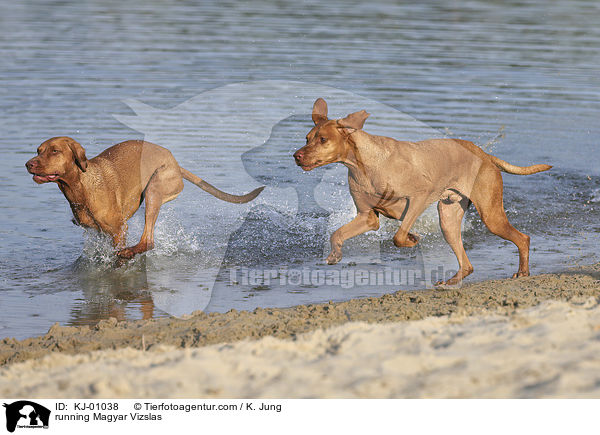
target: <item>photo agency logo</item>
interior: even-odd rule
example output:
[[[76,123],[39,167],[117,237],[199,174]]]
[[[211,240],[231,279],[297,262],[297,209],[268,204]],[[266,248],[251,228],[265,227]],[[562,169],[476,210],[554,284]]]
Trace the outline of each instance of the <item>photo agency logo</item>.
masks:
[[[6,430],[11,433],[17,429],[48,429],[51,411],[45,407],[35,402],[25,400],[21,400],[8,404],[2,404],[5,408],[6,422]]]
[[[435,204],[407,214],[409,203],[390,185],[373,198],[379,225],[375,225],[373,216],[359,213],[350,191],[348,168],[332,157],[312,155],[305,145],[316,140],[315,131],[327,120],[335,120],[331,134],[352,148],[355,135],[363,130],[371,134],[413,141],[446,137],[443,133],[388,105],[344,90],[308,83],[288,81],[256,81],[232,84],[209,90],[171,109],[159,109],[135,100],[124,101],[136,114],[114,115],[117,120],[144,135],[144,140],[167,147],[175,156],[180,166],[225,191],[239,195],[265,185],[264,192],[247,204],[226,204],[190,188],[184,189],[175,207],[163,206],[156,227],[154,249],[147,256],[161,256],[161,272],[147,278],[150,288],[168,287],[169,291],[152,293],[155,305],[174,316],[205,309],[222,289],[224,294],[242,285],[249,293],[276,288],[289,294],[317,287],[345,299],[349,289],[373,287],[381,294],[408,286],[424,288],[452,278],[457,270],[457,258],[448,245],[442,250],[439,243],[419,243],[419,238],[443,239]],[[144,226],[143,215],[138,213],[130,222],[131,238],[138,238]],[[398,215],[378,213],[396,200]],[[369,165],[355,152],[357,166],[368,176],[364,168]],[[319,143],[320,150],[327,150],[334,141]]]

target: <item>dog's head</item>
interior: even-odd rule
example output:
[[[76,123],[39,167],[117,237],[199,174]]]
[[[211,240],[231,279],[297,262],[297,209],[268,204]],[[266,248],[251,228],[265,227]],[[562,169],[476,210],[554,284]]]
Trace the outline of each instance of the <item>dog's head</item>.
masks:
[[[33,174],[33,180],[39,184],[50,182],[56,182],[73,174],[73,171],[79,171],[86,172],[88,161],[86,157],[84,148],[77,142],[73,139],[68,137],[55,137],[44,142],[38,147],[37,151],[38,155],[27,162],[26,167],[29,173]]]
[[[348,155],[348,139],[351,134],[362,128],[369,114],[364,110],[353,113],[342,119],[336,120],[330,120],[327,116],[327,103],[321,97],[314,102],[312,117],[315,126],[306,136],[306,145],[294,153],[294,157],[297,165],[302,167],[303,170],[309,171],[317,167],[336,162],[343,162]]]

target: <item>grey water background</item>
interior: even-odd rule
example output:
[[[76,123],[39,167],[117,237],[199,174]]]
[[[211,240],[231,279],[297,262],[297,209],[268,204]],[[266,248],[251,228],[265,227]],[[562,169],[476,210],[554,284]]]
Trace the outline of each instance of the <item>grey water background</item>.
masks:
[[[231,280],[231,271],[289,268],[323,270],[329,232],[352,218],[352,209],[327,205],[349,203],[342,169],[324,168],[305,175],[294,165],[289,154],[302,145],[309,125],[310,98],[301,99],[299,112],[279,114],[270,88],[263,89],[268,98],[259,109],[276,121],[266,135],[246,136],[237,122],[251,114],[236,112],[237,99],[245,98],[228,84],[272,80],[313,84],[345,91],[412,117],[440,134],[486,144],[502,127],[505,135],[490,151],[514,164],[548,163],[555,166],[550,172],[524,177],[505,175],[505,208],[513,225],[532,237],[531,271],[540,273],[598,261],[600,178],[598,151],[600,100],[600,4],[594,1],[536,1],[392,2],[203,2],[117,1],[0,3],[0,240],[0,336],[24,337],[45,332],[52,323],[79,325],[110,317],[133,319],[186,313],[200,307],[208,311],[291,305],[376,295],[397,290],[399,286],[297,286],[253,285]],[[23,167],[41,141],[56,135],[71,135],[85,146],[89,158],[122,139],[163,139],[181,164],[224,190],[239,194],[263,184],[268,186],[256,202],[243,206],[221,203],[188,183],[179,198],[163,207],[157,226],[157,249],[118,271],[110,266],[110,246],[101,238],[72,225],[70,207],[55,185],[35,185]],[[435,215],[428,214],[415,227],[423,237],[420,250],[397,250],[390,242],[395,223],[349,242],[338,270],[364,267],[374,269],[418,266],[423,252],[430,261],[451,258],[451,252],[437,229]],[[473,210],[467,213],[463,238],[475,271],[468,281],[508,277],[518,268],[514,246],[488,233]],[[402,126],[386,126],[383,108],[367,120],[366,131],[393,128],[395,138],[403,138]],[[175,108],[194,98],[193,126],[168,117]],[[140,235],[144,217],[139,212],[131,221],[131,243]],[[145,110],[150,119],[147,132],[135,122]],[[153,120],[169,126],[173,129],[161,133],[151,129]],[[330,104],[330,112],[343,117],[342,108]],[[218,280],[211,289],[205,285],[216,275]],[[350,98],[343,109],[354,107]]]

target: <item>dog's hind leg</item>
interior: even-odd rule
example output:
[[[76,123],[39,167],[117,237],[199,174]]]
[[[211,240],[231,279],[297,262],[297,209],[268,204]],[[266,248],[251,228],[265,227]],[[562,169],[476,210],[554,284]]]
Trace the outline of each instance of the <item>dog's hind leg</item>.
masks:
[[[450,201],[440,200],[438,204],[439,222],[445,239],[451,247],[457,258],[459,265],[459,270],[452,278],[445,282],[439,282],[435,285],[454,285],[460,283],[462,279],[469,275],[473,272],[473,268],[465,252],[462,240],[461,229],[462,220],[465,212],[470,205],[470,201],[467,197],[457,201]]]
[[[371,230],[377,230],[379,227],[379,218],[377,213],[373,210],[369,210],[367,211],[358,213],[354,220],[344,225],[334,232],[331,237],[331,252],[327,258],[326,261],[329,265],[338,263],[342,257],[342,247],[345,240],[356,236]]]
[[[154,228],[161,206],[165,203],[176,198],[183,189],[183,183],[180,171],[178,166],[169,165],[158,168],[150,179],[144,192],[145,202],[145,223],[143,232],[140,240],[137,245],[123,249],[118,252],[118,256],[124,258],[131,258],[137,254],[153,249],[154,245]]]
[[[517,246],[519,253],[519,267],[513,278],[525,276],[529,276],[529,255],[530,237],[516,230],[508,221],[503,205],[503,186],[501,172],[491,165],[486,167],[482,166],[475,181],[470,197],[477,209],[484,223],[492,233],[512,242]]]

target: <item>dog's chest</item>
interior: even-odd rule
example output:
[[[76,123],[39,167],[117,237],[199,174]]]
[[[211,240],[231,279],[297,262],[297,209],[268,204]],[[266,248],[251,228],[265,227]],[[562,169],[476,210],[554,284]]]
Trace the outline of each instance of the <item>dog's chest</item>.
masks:
[[[97,224],[93,217],[88,208],[83,205],[79,204],[71,204],[71,208],[75,219],[79,225],[84,227],[89,228],[99,229]]]
[[[366,185],[357,186],[350,182],[350,191],[355,203],[359,209],[369,208],[374,210],[389,218],[396,219],[401,219],[406,209],[407,199],[389,186],[378,188],[378,186]]]

